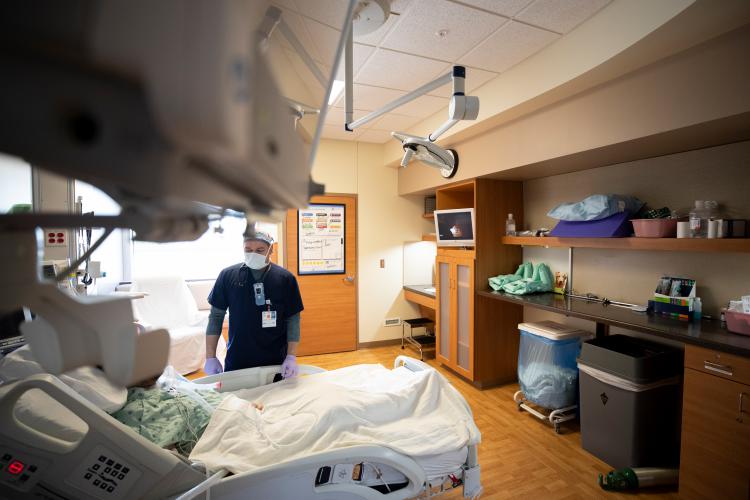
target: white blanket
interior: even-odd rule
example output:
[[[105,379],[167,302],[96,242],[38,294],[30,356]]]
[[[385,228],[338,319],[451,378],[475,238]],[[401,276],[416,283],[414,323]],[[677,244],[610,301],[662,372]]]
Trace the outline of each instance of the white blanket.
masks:
[[[215,411],[207,428],[190,455],[191,460],[203,462],[211,469],[226,468],[235,474],[328,450],[357,445],[381,445],[411,456],[435,455],[456,450],[480,442],[480,433],[474,422],[470,409],[461,395],[435,370],[412,372],[402,367],[390,371],[380,365],[358,365],[236,392],[226,398]],[[263,410],[256,410],[250,402],[263,403]]]

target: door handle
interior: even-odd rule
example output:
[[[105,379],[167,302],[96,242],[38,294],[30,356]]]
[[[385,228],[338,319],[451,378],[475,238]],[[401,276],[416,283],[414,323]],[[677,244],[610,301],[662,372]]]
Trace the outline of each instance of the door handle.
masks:
[[[347,283],[353,283],[355,278],[353,277],[355,276],[347,276],[341,280]]]

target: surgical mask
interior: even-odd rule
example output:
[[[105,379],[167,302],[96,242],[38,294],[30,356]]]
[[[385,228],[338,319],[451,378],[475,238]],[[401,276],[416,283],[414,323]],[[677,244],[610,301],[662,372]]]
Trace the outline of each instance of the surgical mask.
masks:
[[[245,263],[250,269],[258,270],[262,269],[267,266],[267,260],[266,262],[267,255],[255,253],[256,252],[246,252],[244,257]]]

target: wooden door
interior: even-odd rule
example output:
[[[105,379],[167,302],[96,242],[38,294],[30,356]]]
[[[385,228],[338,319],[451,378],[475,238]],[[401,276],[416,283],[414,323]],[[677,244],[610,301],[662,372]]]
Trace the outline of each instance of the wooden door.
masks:
[[[685,372],[679,493],[681,498],[712,498],[747,500],[750,496],[750,386],[727,380],[686,367]]]
[[[474,324],[474,266],[475,262],[473,258],[455,258],[453,266],[453,279],[454,311],[454,330],[451,342],[453,368],[459,373],[470,379],[473,379],[474,360],[474,344],[473,340]]]
[[[299,274],[299,210],[289,210],[287,214],[286,227],[286,268],[295,275],[298,281],[305,310],[301,313],[301,336],[298,354],[307,355],[356,350],[358,317],[357,318],[356,241],[356,197],[352,195],[325,195],[312,197],[310,204],[313,209],[317,205],[343,205],[343,216],[345,236],[344,253],[344,272],[336,274]]]

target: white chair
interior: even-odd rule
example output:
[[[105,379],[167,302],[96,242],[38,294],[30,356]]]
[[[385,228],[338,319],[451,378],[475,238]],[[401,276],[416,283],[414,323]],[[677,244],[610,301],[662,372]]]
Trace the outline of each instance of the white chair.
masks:
[[[200,311],[190,290],[182,277],[173,275],[169,276],[138,277],[133,280],[131,291],[148,293],[144,298],[132,300],[135,318],[147,328],[164,328],[169,331],[171,343],[168,363],[174,367],[180,374],[187,374],[202,368],[205,360],[205,333],[208,317],[208,311]],[[223,362],[227,346],[221,337],[216,355]]]

